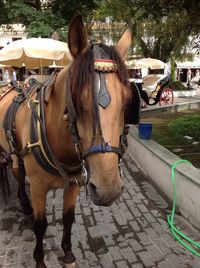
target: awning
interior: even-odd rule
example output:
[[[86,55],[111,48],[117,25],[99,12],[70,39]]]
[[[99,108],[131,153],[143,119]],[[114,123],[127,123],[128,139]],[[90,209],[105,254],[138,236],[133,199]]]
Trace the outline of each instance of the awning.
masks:
[[[200,57],[194,57],[193,61],[177,62],[177,68],[181,68],[185,69],[186,67],[186,69],[191,68],[200,68]]]

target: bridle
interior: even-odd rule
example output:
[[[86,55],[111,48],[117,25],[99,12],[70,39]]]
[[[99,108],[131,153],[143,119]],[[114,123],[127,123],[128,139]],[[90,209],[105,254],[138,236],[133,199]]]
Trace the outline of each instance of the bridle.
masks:
[[[100,105],[103,109],[107,108],[111,101],[110,95],[107,89],[106,80],[106,75],[111,72],[117,72],[117,66],[115,62],[109,58],[109,57],[104,51],[99,44],[95,43],[92,46],[94,58],[95,78],[95,82],[93,96],[94,109],[93,128],[93,135],[92,137],[91,146],[85,150],[83,150],[82,144],[81,144],[77,126],[77,117],[72,98],[72,94],[70,88],[70,75],[67,76],[67,88],[70,90],[67,90],[67,112],[68,126],[71,132],[75,146],[80,154],[80,159],[85,159],[89,155],[96,153],[106,153],[110,152],[119,155],[119,159],[121,159],[125,150],[127,146],[126,141],[127,141],[126,136],[128,132],[126,127],[124,125],[124,130],[120,138],[120,147],[113,146],[106,142],[104,138],[100,121],[100,114],[99,107]],[[100,143],[95,143],[97,136],[97,131],[100,139]]]

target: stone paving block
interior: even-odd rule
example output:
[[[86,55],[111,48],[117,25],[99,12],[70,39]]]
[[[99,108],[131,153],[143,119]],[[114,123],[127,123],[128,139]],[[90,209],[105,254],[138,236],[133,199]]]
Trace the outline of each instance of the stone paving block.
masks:
[[[5,256],[5,252],[6,252],[5,248],[0,248],[0,257],[3,256]]]
[[[158,218],[156,219],[160,222],[163,229],[168,231],[169,230],[169,226],[166,220],[162,218]]]
[[[5,256],[0,256],[0,267],[4,267],[5,261]]]
[[[90,216],[91,215],[91,211],[90,207],[83,207],[82,211],[84,216]]]
[[[131,212],[129,211],[125,211],[123,214],[127,220],[128,221],[134,220],[135,218]]]
[[[137,195],[137,193],[133,187],[133,185],[127,185],[127,190],[129,194],[133,197]]]
[[[120,251],[125,260],[127,260],[130,264],[137,261],[137,258],[132,248],[130,247],[125,247],[127,248],[122,248]]]
[[[81,238],[82,239],[78,241],[81,243],[82,248],[84,248],[84,250],[91,250],[91,248],[90,243],[88,238],[85,239]]]
[[[31,254],[33,253],[33,249],[35,245],[35,240],[33,241],[29,241],[23,242],[20,244],[19,251],[19,255],[21,256],[23,254]]]
[[[152,228],[159,234],[162,235],[165,233],[167,233],[167,230],[163,228],[163,227],[160,223],[156,222],[155,223],[151,223]]]
[[[139,242],[133,238],[134,239],[128,239],[128,243],[132,248],[134,252],[141,251],[143,248]]]
[[[140,233],[136,233],[136,235],[139,239],[140,243],[144,246],[152,244],[152,240],[150,240],[148,236],[147,236],[145,232],[138,232]]]
[[[127,248],[128,247],[128,243],[125,239],[124,241],[118,242],[118,245],[120,249]]]
[[[145,228],[150,228],[151,226],[151,225],[143,215],[142,216],[136,219],[139,224],[143,230]]]
[[[134,232],[142,231],[141,230],[141,229],[137,222],[138,221],[130,221],[129,223]]]
[[[19,259],[20,265],[21,268],[27,268],[34,267],[35,265],[35,260],[33,258],[33,253],[29,254],[21,254]]]
[[[175,240],[171,234],[167,233],[163,234],[161,239],[168,245],[166,246],[172,247],[176,246],[178,243],[179,242]]]
[[[165,244],[162,240],[158,239],[159,240],[154,240],[153,242],[160,250],[160,251],[166,255],[172,252],[172,249]]]
[[[159,239],[160,238],[158,234],[157,234],[153,228],[145,228],[145,233],[147,234],[151,241],[152,240],[153,241]]]
[[[119,230],[118,230],[116,225],[113,223],[109,223],[107,224],[106,224],[99,226],[102,234],[106,234],[109,233],[113,235],[115,234],[119,234]]]
[[[200,263],[199,258],[198,259],[194,259],[188,260],[184,263],[188,266],[185,267],[189,266],[187,267],[191,268],[199,268],[200,267]]]
[[[115,266],[112,258],[110,254],[111,253],[105,253],[107,254],[100,255],[99,258],[99,264],[104,268],[114,268]],[[93,267],[95,268],[97,266]]]
[[[97,211],[99,212],[94,212],[94,217],[97,223],[102,224],[100,223],[104,223],[105,219],[103,215],[102,211]]]
[[[120,214],[116,214],[115,213],[114,218],[116,221],[120,226],[127,225],[127,220],[121,212]]]
[[[158,217],[162,217],[162,214],[157,210],[153,209],[152,211],[151,209],[151,213],[157,218]]]
[[[16,248],[10,248],[6,250],[6,263],[9,264],[18,263],[19,261],[19,251],[18,247],[14,247]]]
[[[116,262],[115,264],[117,268],[123,268],[121,267],[125,268],[129,268],[129,267],[126,261],[118,261],[120,262]]]
[[[155,265],[155,263],[151,256],[148,252],[144,251],[140,252],[137,253],[137,254],[146,268],[149,267],[151,267]]]
[[[121,252],[118,246],[112,246],[114,247],[109,247],[108,250],[112,257],[113,261],[118,261],[123,259],[123,257],[121,253],[119,252]]]
[[[154,216],[150,213],[143,213],[143,215],[147,220],[150,224],[151,223],[157,222],[158,221],[154,218],[156,217],[152,217]]]
[[[157,268],[175,268],[175,266],[170,266],[172,265],[168,262],[164,260],[160,262],[159,262],[157,266]]]
[[[144,268],[143,264],[139,263],[135,263],[131,265],[131,268]]]
[[[113,235],[109,234],[103,234],[104,240],[107,246],[111,246],[115,245],[115,242],[113,238]]]
[[[129,191],[124,191],[122,196],[124,200],[131,200],[131,197],[129,193],[127,192]]]
[[[144,213],[145,212],[149,212],[149,211],[145,205],[143,204],[138,204],[137,207],[138,207],[140,211]]]
[[[175,254],[173,253],[169,254],[165,257],[166,262],[167,260],[173,267],[173,265],[177,268],[185,268],[187,266],[187,262],[183,261],[183,259]]]
[[[82,225],[80,224],[75,223],[75,227],[76,233],[78,237],[82,237],[83,238],[87,236],[87,233],[83,224]]]
[[[130,209],[134,216],[135,218],[136,216],[136,218],[141,216],[142,215],[138,208],[134,207],[131,207]]]
[[[95,224],[94,220],[92,216],[87,216],[85,217],[84,218],[84,224],[86,224],[88,226],[94,226]]]
[[[158,262],[159,261],[164,260],[165,256],[166,255],[162,252],[160,250],[156,245],[152,244],[153,245],[149,245],[145,246],[145,248],[149,253],[154,261],[154,262]]]
[[[139,186],[137,185],[135,185],[134,188],[135,192],[136,190],[137,196],[137,197],[141,199],[141,196],[142,197],[144,196],[140,195],[141,194],[141,190]],[[146,198],[142,198],[143,199],[144,199]]]
[[[98,265],[98,259],[94,252],[90,251],[92,250],[88,250],[84,252],[85,258],[87,262],[92,268],[92,266],[96,267],[94,266]]]

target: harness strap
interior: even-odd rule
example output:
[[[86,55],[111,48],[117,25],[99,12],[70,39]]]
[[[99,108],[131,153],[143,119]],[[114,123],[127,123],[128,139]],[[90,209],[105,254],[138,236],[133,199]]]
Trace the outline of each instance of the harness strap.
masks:
[[[66,79],[66,96],[67,110],[69,119],[68,122],[68,126],[70,130],[72,135],[73,141],[80,155],[83,149],[82,146],[80,142],[80,138],[79,136],[77,127],[76,123],[77,117],[76,119],[76,114],[75,109],[73,103],[71,92],[70,80],[69,75],[68,75]],[[70,74],[70,70],[69,68],[69,72]]]
[[[109,152],[118,154],[121,158],[123,154],[123,153],[121,148],[119,147],[111,146],[107,143],[106,142],[104,147],[104,144],[98,144],[94,145],[90,148],[86,150],[82,153],[82,156],[85,157],[89,155],[89,154],[98,153],[105,153]]]
[[[47,83],[43,85],[38,93],[37,98],[38,102],[35,106],[35,100],[30,100],[29,103],[32,112],[32,116],[34,120],[31,125],[31,137],[33,143],[28,145],[28,148],[33,150],[33,154],[38,162],[44,169],[53,174],[62,176],[66,181],[66,185],[72,183],[78,186],[84,185],[84,179],[69,179],[69,176],[75,173],[67,170],[70,170],[69,166],[62,164],[58,159],[51,147],[48,141],[47,136],[45,116],[45,103],[46,95],[45,93],[48,85],[52,86],[54,80],[56,79],[54,75]],[[76,174],[81,172],[82,168],[81,163],[76,164],[78,165],[74,165],[73,170],[76,170]],[[40,134],[42,135],[37,142],[33,141]],[[37,126],[39,123],[39,130],[32,126],[36,124]],[[36,108],[37,105],[37,110]]]

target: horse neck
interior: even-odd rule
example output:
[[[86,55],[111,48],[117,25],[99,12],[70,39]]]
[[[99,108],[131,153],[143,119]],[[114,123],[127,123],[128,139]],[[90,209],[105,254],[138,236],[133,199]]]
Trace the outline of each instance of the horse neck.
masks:
[[[46,124],[48,140],[56,153],[64,157],[65,151],[70,148],[70,143],[72,149],[73,145],[70,133],[67,127],[67,125],[63,118],[66,107],[66,85],[67,69],[63,69],[58,75],[50,96],[49,101],[46,108]]]
[[[66,106],[66,82],[67,70],[65,69],[63,69],[58,75],[54,84],[47,108],[46,117],[47,123],[47,125],[49,121],[51,125],[52,123],[58,127],[63,125],[64,121],[63,122],[63,117]]]

